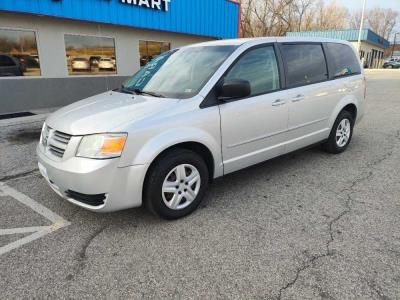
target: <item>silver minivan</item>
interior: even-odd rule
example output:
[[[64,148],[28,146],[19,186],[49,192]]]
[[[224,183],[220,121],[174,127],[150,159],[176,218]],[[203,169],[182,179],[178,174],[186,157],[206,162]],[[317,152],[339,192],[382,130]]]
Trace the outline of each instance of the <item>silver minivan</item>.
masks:
[[[313,144],[321,144],[326,151],[334,154],[344,152],[351,140],[354,126],[363,116],[365,104],[365,77],[355,50],[349,42],[326,39],[273,38],[259,38],[216,41],[187,46],[161,54],[146,65],[118,89],[88,98],[58,110],[45,121],[37,151],[40,170],[52,189],[67,201],[93,211],[108,212],[144,205],[152,212],[166,219],[180,218],[194,211],[200,203],[213,179],[224,175]]]

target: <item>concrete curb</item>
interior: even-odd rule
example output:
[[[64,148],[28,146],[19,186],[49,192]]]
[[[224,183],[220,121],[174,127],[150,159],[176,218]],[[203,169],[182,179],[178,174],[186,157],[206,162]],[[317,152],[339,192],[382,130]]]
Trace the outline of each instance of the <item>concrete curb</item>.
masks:
[[[364,69],[364,70],[366,74],[371,73],[400,73],[400,69]]]
[[[32,116],[15,118],[10,119],[0,120],[0,128],[5,127],[11,126],[28,124],[32,123],[43,122],[47,117],[47,116],[51,114],[52,113],[47,113],[43,114],[40,114]]]
[[[40,122],[44,122],[45,119],[52,113],[60,108],[61,107],[54,107],[50,108],[32,110],[29,110],[29,112],[36,114],[32,116],[22,117],[12,118],[8,119],[0,120],[0,128],[3,127],[22,125]]]

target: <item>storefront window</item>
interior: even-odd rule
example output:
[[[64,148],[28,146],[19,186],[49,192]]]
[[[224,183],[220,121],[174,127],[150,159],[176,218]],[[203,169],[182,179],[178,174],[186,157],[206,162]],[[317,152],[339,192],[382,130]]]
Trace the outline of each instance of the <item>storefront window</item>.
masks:
[[[37,47],[36,37],[35,32],[22,30],[0,29],[0,76],[40,76],[40,64]]]
[[[90,75],[113,74],[117,73],[116,65],[115,46],[114,38],[92,36],[72,35],[67,34],[65,37],[66,57],[68,70],[69,75]]]
[[[146,41],[139,41],[140,64],[141,67],[145,65],[155,57],[161,54],[162,53],[170,50],[170,43],[166,42]]]

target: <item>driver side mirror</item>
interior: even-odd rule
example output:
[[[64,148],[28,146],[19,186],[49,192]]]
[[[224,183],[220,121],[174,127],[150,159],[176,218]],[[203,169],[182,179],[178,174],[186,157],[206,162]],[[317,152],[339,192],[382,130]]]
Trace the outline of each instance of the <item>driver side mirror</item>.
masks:
[[[222,101],[236,99],[243,98],[247,97],[251,95],[251,87],[249,81],[245,80],[237,79],[231,79],[233,80],[228,80],[224,81],[218,90],[218,99]]]

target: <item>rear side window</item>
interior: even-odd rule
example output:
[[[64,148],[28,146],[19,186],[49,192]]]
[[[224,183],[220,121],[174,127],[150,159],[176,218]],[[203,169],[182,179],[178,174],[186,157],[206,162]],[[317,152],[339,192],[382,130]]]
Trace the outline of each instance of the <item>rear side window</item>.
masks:
[[[9,57],[4,55],[0,55],[0,67],[13,66],[15,66],[15,62]]]
[[[360,65],[356,56],[354,52],[350,46],[344,44],[334,43],[327,43],[326,45],[328,60],[330,67],[331,74],[335,78],[355,74],[360,74],[361,72]]]
[[[328,73],[324,53],[321,44],[283,44],[281,46],[283,58],[285,64],[286,72],[287,87],[289,88],[304,85],[320,82],[328,79]]]
[[[257,48],[249,51],[242,56],[228,72],[225,78],[227,80],[240,79],[249,81],[251,88],[251,96],[254,96],[270,92],[280,88],[278,66],[273,46],[264,46],[266,47]]]

